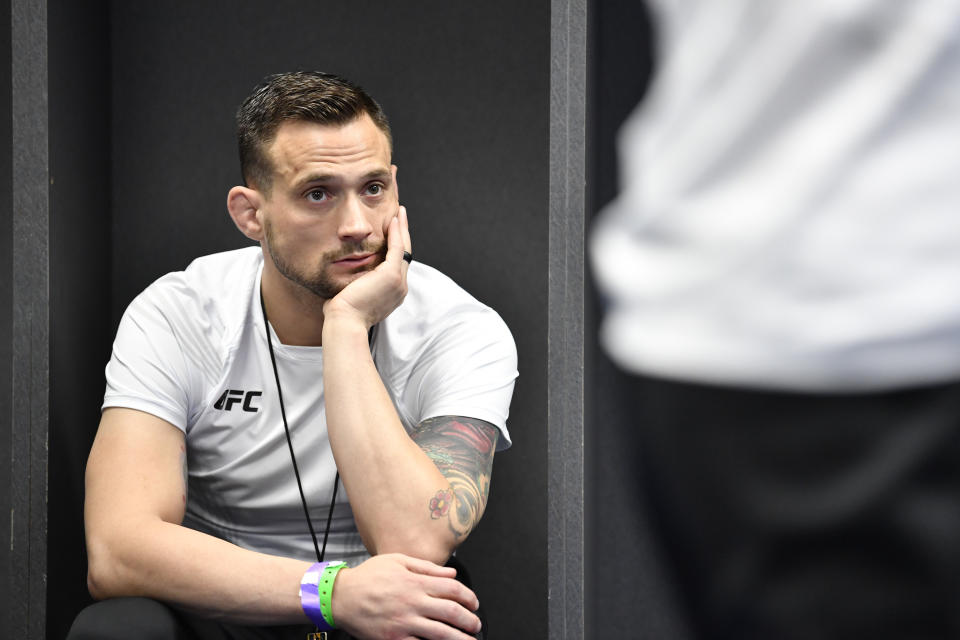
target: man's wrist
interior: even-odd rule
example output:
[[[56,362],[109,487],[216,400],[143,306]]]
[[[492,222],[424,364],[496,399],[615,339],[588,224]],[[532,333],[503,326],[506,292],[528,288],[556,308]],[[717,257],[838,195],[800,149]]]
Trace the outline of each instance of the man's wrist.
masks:
[[[335,582],[339,572],[346,566],[345,562],[340,561],[329,564],[323,571],[318,588],[321,612],[325,621],[333,628],[336,628],[336,622],[332,613],[332,600]]]
[[[320,631],[328,631],[334,629],[336,625],[332,611],[332,596],[337,575],[347,564],[341,561],[334,562],[321,562],[313,564],[303,575],[300,586],[300,598],[302,610]]]
[[[346,311],[338,311],[330,313],[325,313],[323,328],[323,337],[336,336],[338,340],[349,339],[350,336],[354,336],[359,340],[366,342],[367,338],[367,333],[370,327],[362,316],[358,313],[353,313]]]
[[[354,570],[347,566],[342,568],[337,574],[335,578],[333,592],[331,598],[331,614],[334,620],[338,621],[338,625],[343,628],[345,622],[349,622],[346,614],[348,607],[345,607],[345,599],[348,597],[344,595],[349,589],[343,586],[345,582],[350,580],[350,575]]]

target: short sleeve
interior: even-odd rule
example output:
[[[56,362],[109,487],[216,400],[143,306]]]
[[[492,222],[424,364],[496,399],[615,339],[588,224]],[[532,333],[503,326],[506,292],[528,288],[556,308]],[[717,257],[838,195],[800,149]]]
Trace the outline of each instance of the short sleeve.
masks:
[[[154,415],[185,431],[189,420],[191,399],[190,384],[192,375],[186,361],[177,334],[169,319],[148,295],[141,294],[131,304],[123,315],[113,347],[111,358],[106,368],[106,389],[103,408],[118,407],[137,409]]]
[[[498,427],[502,434],[497,449],[508,448],[512,442],[506,424],[515,381],[518,375],[516,347],[510,331],[497,313],[488,308],[482,308],[459,317],[433,339],[414,367],[411,378],[418,390],[421,420],[442,415],[457,415],[484,420]]]

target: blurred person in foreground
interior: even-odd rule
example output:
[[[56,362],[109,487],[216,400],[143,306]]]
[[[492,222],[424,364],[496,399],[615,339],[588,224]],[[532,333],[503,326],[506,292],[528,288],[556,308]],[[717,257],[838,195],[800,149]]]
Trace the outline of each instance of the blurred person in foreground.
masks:
[[[381,107],[356,84],[320,71],[271,75],[242,103],[237,118],[243,185],[230,188],[226,204],[235,225],[258,246],[198,258],[183,271],[162,276],[131,303],[121,321],[109,364],[103,415],[87,465],[85,517],[90,593],[101,601],[82,611],[73,625],[70,640],[117,638],[303,639],[319,630],[333,638],[466,640],[485,636],[479,603],[453,553],[479,521],[487,502],[494,451],[510,444],[505,422],[517,372],[514,341],[500,317],[434,268],[413,261],[406,209],[400,205],[389,125]]]
[[[639,431],[640,481],[697,637],[743,639],[960,638],[960,338],[960,2],[875,0],[658,0],[650,3],[658,35],[652,86],[619,133],[621,193],[601,213],[589,239],[593,267],[607,305],[600,336],[606,352],[631,376],[630,429]]]

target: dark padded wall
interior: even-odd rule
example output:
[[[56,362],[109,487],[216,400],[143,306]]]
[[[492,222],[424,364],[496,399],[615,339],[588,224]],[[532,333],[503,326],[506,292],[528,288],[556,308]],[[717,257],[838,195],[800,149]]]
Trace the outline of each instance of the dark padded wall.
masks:
[[[662,565],[657,540],[643,510],[643,502],[637,481],[635,428],[624,406],[630,392],[629,379],[614,366],[600,348],[597,336],[602,303],[595,291],[589,299],[586,337],[587,369],[585,453],[587,544],[587,577],[586,604],[591,638],[666,638],[680,640],[687,637],[672,591],[668,567]],[[590,134],[588,219],[615,196],[619,185],[615,141],[618,128],[642,98],[651,76],[654,33],[642,3],[630,0],[605,0],[591,4],[590,81]]]
[[[0,602],[9,603],[11,570],[9,557],[10,541],[10,481],[9,465],[11,450],[12,404],[11,364],[12,354],[12,292],[11,281],[8,275],[12,272],[12,197],[11,62],[11,20],[10,3],[6,3],[0,13],[0,151],[0,247],[0,255],[3,261],[0,265],[0,302],[0,462],[5,473],[0,473],[0,547],[3,551],[0,563]],[[3,605],[0,609],[0,630],[9,629],[8,615],[10,607]]]
[[[401,200],[409,209],[416,258],[441,269],[481,300],[499,311],[516,336],[521,370],[509,421],[515,446],[496,458],[490,503],[482,524],[461,549],[488,612],[491,638],[546,638],[546,337],[549,72],[549,3],[498,1],[485,3],[420,2],[415,5],[381,2],[321,3],[292,2],[248,3],[227,12],[219,1],[112,4],[112,276],[111,331],[127,303],[152,280],[170,270],[181,269],[195,256],[250,244],[231,224],[225,209],[225,194],[238,178],[232,117],[237,104],[264,75],[282,70],[316,68],[340,73],[361,83],[382,103],[393,124]]]
[[[109,34],[108,9],[106,1],[51,0],[48,4],[49,44],[50,204],[50,378],[48,547],[47,637],[54,640],[64,638],[75,615],[88,600],[85,578],[86,566],[82,524],[83,476],[86,459],[98,422],[104,386],[103,369],[109,354],[113,330],[110,309],[110,207]]]

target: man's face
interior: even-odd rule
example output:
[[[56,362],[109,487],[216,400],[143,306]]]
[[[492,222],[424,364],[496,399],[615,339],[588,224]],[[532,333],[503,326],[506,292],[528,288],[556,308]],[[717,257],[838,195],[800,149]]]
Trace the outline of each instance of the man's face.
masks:
[[[398,210],[396,167],[390,164],[391,156],[388,140],[367,115],[342,126],[329,126],[308,122],[294,121],[282,124],[268,152],[274,164],[272,189],[262,205],[266,248],[278,272],[288,280],[326,299],[332,298],[349,283],[382,262],[386,254],[385,229]]]

